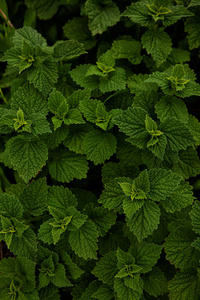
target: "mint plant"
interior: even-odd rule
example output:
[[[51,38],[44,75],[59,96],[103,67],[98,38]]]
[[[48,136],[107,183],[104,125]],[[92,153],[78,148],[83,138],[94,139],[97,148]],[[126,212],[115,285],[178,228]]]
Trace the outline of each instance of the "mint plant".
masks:
[[[153,299],[196,300],[200,299],[200,206],[199,201],[200,177],[199,147],[200,143],[199,101],[200,91],[199,57],[200,35],[200,2],[196,0],[171,1],[141,0],[135,1],[103,0],[42,0],[26,1],[1,0],[0,7],[0,212],[0,300],[57,300],[61,299],[88,300],[149,300]]]

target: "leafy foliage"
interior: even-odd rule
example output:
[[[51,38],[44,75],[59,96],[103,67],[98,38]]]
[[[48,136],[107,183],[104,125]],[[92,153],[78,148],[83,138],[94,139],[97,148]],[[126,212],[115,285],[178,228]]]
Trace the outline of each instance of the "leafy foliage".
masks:
[[[147,300],[152,299],[199,300],[200,294],[200,161],[199,156],[200,134],[199,110],[200,82],[199,64],[200,30],[200,3],[196,0],[137,0],[133,1],[95,0],[27,0],[23,1],[1,0],[0,7],[0,212],[0,300],[60,300],[64,299],[85,300]]]

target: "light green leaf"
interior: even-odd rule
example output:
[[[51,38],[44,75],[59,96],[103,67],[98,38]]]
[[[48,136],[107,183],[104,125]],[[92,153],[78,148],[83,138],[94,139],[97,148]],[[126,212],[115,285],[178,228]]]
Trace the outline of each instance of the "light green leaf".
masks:
[[[69,242],[71,246],[73,251],[80,257],[82,257],[86,260],[90,258],[97,259],[97,251],[98,247],[97,244],[98,232],[95,225],[92,221],[88,220],[76,231],[71,231],[69,237]]]
[[[170,36],[164,31],[164,28],[160,27],[155,30],[149,29],[144,33],[141,40],[142,40],[142,44],[144,49],[146,49],[148,54],[151,54],[156,63],[157,67],[158,66],[165,61],[172,50],[172,44]]]
[[[55,114],[56,114],[56,113],[58,109],[61,104],[62,103],[66,101],[66,99],[61,92],[58,91],[54,88],[52,92],[50,94],[48,98],[48,107],[51,112]],[[67,110],[66,111],[67,113]]]
[[[105,254],[96,264],[96,265],[92,271],[91,273],[95,275],[98,279],[104,283],[110,285],[108,286],[112,286],[114,282],[114,277],[117,273],[118,272],[117,263],[116,251],[110,251],[110,252]]]
[[[152,169],[148,171],[148,172],[150,184],[150,191],[148,196],[150,200],[156,201],[165,200],[167,196],[169,196],[178,186],[181,180],[181,177],[175,173],[174,174],[171,170],[159,169]]]
[[[152,271],[147,274],[143,277],[144,285],[144,289],[148,294],[153,296],[156,297],[163,294],[168,292],[168,283],[163,273],[158,267],[154,267]]]
[[[102,32],[106,31],[108,27],[113,26],[120,20],[120,12],[116,4],[110,0],[105,1],[97,0],[87,0],[85,4],[86,13],[87,13],[89,20],[89,29],[91,30],[92,34],[92,35],[101,34],[102,34]]]
[[[10,157],[12,165],[15,167],[18,172],[25,182],[27,182],[39,172],[46,163],[48,151],[46,146],[43,141],[37,140],[26,140],[22,137],[18,136],[20,137],[15,137],[10,139],[6,146],[8,147]]]
[[[56,59],[61,60],[68,61],[78,57],[83,54],[85,54],[87,53],[84,48],[82,43],[81,45],[78,41],[76,41],[72,40],[69,40],[65,41],[58,41],[54,47],[54,54],[56,58]]]
[[[93,161],[95,165],[102,163],[104,163],[106,159],[108,159],[116,152],[116,148],[117,144],[116,143],[116,139],[113,134],[105,132],[103,132],[99,130],[93,130],[93,131],[86,133],[85,137],[83,142],[84,152],[89,160]]]
[[[49,171],[51,176],[55,179],[62,182],[69,182],[75,178],[78,179],[86,178],[86,176],[88,169],[88,165],[87,161],[85,157],[74,153],[69,151],[67,149],[65,150],[60,150],[58,156],[58,152],[55,150],[52,154],[53,157],[57,158],[53,160],[49,163]],[[53,155],[54,152],[54,156]]]
[[[151,98],[151,94],[153,91],[157,91],[158,88],[157,87],[155,83],[147,83],[146,80],[147,80],[149,76],[146,74],[135,74],[127,78],[127,84],[129,88],[131,93],[134,94],[141,94],[139,93],[144,92],[146,93],[148,98]],[[145,107],[141,107],[145,110],[147,105]],[[149,93],[149,89],[150,91],[151,89],[151,93]],[[149,97],[148,95],[149,94]],[[151,101],[152,103],[152,100]]]
[[[195,269],[186,269],[188,270],[183,270],[179,272],[181,273],[176,274],[174,278],[169,282],[169,291],[170,299],[173,300],[198,300],[200,291],[199,281],[199,277],[197,276],[196,271]]]
[[[165,251],[167,254],[166,258],[170,261],[170,263],[174,264],[176,268],[186,269],[187,268],[197,267],[199,263],[200,256],[200,252],[192,247],[192,243],[197,236],[196,235],[190,228],[185,227],[181,227],[176,230],[172,231],[168,237],[166,239],[164,245]]]

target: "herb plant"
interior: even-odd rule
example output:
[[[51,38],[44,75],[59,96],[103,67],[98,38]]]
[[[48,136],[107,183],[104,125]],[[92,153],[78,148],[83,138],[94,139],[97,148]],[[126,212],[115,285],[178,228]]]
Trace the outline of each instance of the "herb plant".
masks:
[[[47,0],[27,0],[23,1],[1,0],[0,7],[0,182],[0,300],[56,300],[63,299],[86,300],[154,300],[200,300],[200,203],[198,199],[200,186],[200,160],[197,152],[200,141],[199,103],[200,91],[200,0],[194,0]]]

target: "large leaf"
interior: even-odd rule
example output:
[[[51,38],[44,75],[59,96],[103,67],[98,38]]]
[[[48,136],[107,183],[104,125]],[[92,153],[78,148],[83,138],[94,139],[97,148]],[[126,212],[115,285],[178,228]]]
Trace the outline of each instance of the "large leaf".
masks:
[[[86,178],[86,176],[88,169],[88,165],[87,161],[85,157],[78,154],[73,153],[66,149],[67,150],[60,150],[58,155],[58,151],[54,151],[51,155],[55,158],[49,163],[49,171],[51,176],[55,179],[62,182],[69,182],[75,178],[79,179]]]

